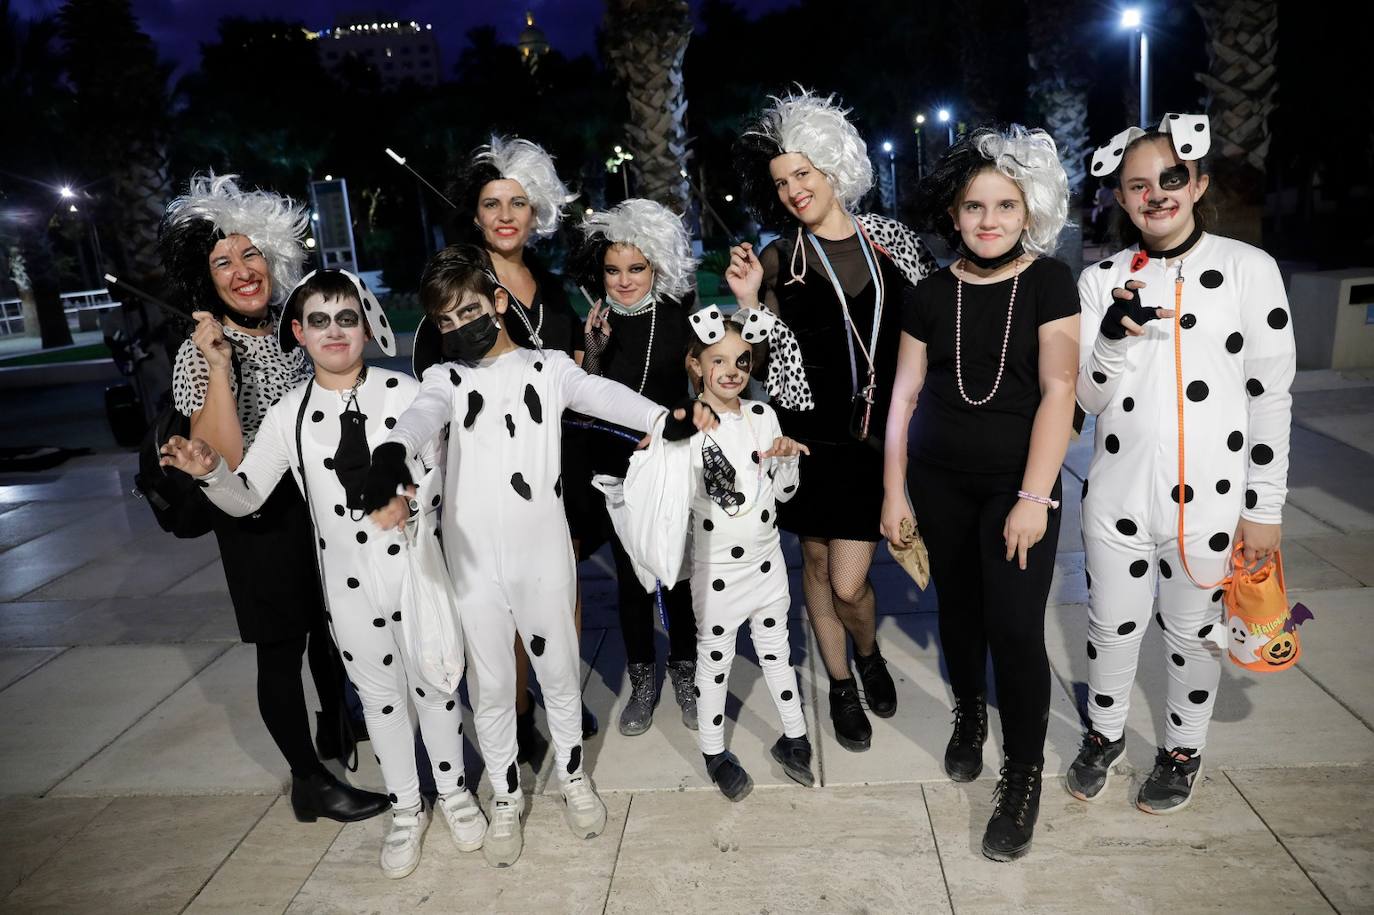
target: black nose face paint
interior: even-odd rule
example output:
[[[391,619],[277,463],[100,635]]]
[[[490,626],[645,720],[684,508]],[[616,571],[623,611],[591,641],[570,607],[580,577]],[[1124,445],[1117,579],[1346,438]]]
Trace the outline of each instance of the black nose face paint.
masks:
[[[1189,172],[1185,163],[1163,170],[1160,174],[1158,183],[1161,190],[1174,191],[1182,189],[1188,186],[1191,180]]]
[[[370,467],[371,453],[367,440],[365,424],[368,417],[358,410],[355,397],[340,415],[340,438],[333,459],[333,469],[345,491],[345,502],[353,521],[361,520],[364,510],[363,491]]]

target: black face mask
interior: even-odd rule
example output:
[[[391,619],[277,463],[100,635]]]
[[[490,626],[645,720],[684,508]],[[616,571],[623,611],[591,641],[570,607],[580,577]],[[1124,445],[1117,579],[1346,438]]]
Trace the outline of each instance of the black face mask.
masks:
[[[497,342],[500,326],[495,315],[487,315],[487,319],[479,318],[454,330],[443,333],[441,339],[441,351],[446,359],[470,363],[474,363],[487,354]]]
[[[960,256],[980,269],[991,270],[999,268],[1015,260],[1024,254],[1024,246],[1022,240],[1018,238],[1017,242],[1007,251],[997,257],[987,258],[978,255],[971,251],[961,239],[956,249]]]
[[[371,451],[367,441],[365,424],[368,417],[359,410],[355,395],[340,416],[341,425],[339,443],[332,459],[334,472],[344,489],[346,506],[355,520],[361,520],[364,509],[363,491],[371,464]]]

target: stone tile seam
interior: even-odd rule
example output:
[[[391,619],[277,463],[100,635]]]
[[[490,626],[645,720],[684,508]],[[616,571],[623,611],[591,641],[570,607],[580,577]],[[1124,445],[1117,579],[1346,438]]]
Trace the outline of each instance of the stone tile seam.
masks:
[[[123,506],[119,501],[93,515],[88,515],[52,529],[5,551],[6,555],[14,549],[31,544],[41,539],[58,535],[74,525],[90,526],[93,517]],[[14,597],[7,602],[21,601],[29,595],[51,584],[58,579],[76,572],[97,561],[106,558],[109,552],[94,556],[72,568],[62,572],[44,581],[35,587]],[[116,544],[114,548],[117,551],[132,547],[145,539],[149,539],[154,535],[150,533],[124,543]],[[165,532],[157,531],[159,535],[166,536]]]
[[[341,824],[334,837],[321,853],[319,857],[312,866],[309,872],[297,888],[281,911],[284,915],[294,904],[307,884],[312,880],[319,866],[328,855],[350,824]]]
[[[955,911],[954,901],[943,861],[943,857],[940,848],[938,836],[934,827],[933,819],[929,810],[928,797],[922,784],[921,791],[922,799],[927,818],[927,824],[930,829],[939,867],[940,867],[942,880],[945,888],[951,914],[954,915]]]
[[[188,677],[179,683],[151,707],[99,748],[75,766],[64,772],[41,793],[38,797],[46,797],[55,789],[111,746],[164,704],[173,696],[226,654],[234,646],[226,644],[224,648],[211,657],[204,663],[191,672]]]
[[[271,800],[261,813],[239,838],[205,878],[186,902],[179,908],[179,913],[183,913],[191,906],[217,874],[242,845],[246,839],[257,827],[272,809],[276,802]]]
[[[0,694],[23,681],[33,674],[47,666],[51,662],[62,656],[70,650],[72,646],[23,646],[34,648],[59,648],[60,650],[49,658],[41,662],[33,668],[18,677],[13,681],[0,689]]]
[[[613,890],[620,854],[623,847],[623,842],[632,811],[634,799],[636,792],[632,792],[628,800],[624,819],[618,840],[614,859],[609,877],[607,881],[605,895],[601,909],[602,915],[605,915],[609,905],[609,900]]]
[[[1369,730],[1374,732],[1374,725],[1333,692],[1302,664],[1298,662],[1295,666],[1324,693],[1354,717]]]
[[[96,812],[81,829],[77,830],[55,848],[18,881],[5,898],[9,898],[22,887],[24,883],[56,857],[60,853],[79,835],[85,831],[116,798],[103,798],[104,802]]]
[[[1228,781],[1259,820],[1300,871],[1309,881],[1333,912],[1339,912],[1322,888],[1288,847],[1284,841],[1252,803],[1240,785],[1226,771],[1222,770]]]

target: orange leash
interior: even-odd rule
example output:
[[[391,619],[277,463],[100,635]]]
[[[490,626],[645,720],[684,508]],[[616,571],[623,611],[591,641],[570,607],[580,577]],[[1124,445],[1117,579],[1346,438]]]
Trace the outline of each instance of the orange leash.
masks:
[[[1173,318],[1174,332],[1174,350],[1176,374],[1177,429],[1178,443],[1178,526],[1177,535],[1178,551],[1185,573],[1196,586],[1203,589],[1208,589],[1227,585],[1231,579],[1229,574],[1212,584],[1204,584],[1198,581],[1189,568],[1186,553],[1184,521],[1184,510],[1187,494],[1185,475],[1184,400],[1184,386],[1182,366],[1181,335],[1181,306],[1184,280],[1179,267],[1175,282],[1175,305]]]

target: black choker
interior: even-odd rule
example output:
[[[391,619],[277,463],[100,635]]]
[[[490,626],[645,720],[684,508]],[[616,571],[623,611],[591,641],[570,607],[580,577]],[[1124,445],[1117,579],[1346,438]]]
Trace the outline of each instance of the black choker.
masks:
[[[1166,250],[1154,250],[1146,248],[1142,240],[1140,247],[1147,254],[1150,259],[1159,259],[1166,260],[1174,258],[1184,253],[1197,243],[1204,231],[1201,225],[1196,224],[1187,238],[1179,245]]]
[[[957,244],[957,253],[965,260],[982,270],[994,270],[1014,261],[1024,254],[1024,244],[1019,238],[1013,247],[1001,255],[991,258],[986,258],[973,253],[962,240]]]
[[[270,326],[273,321],[273,315],[270,307],[262,317],[249,317],[230,308],[226,307],[224,311],[224,317],[240,328],[247,330],[259,330]]]

